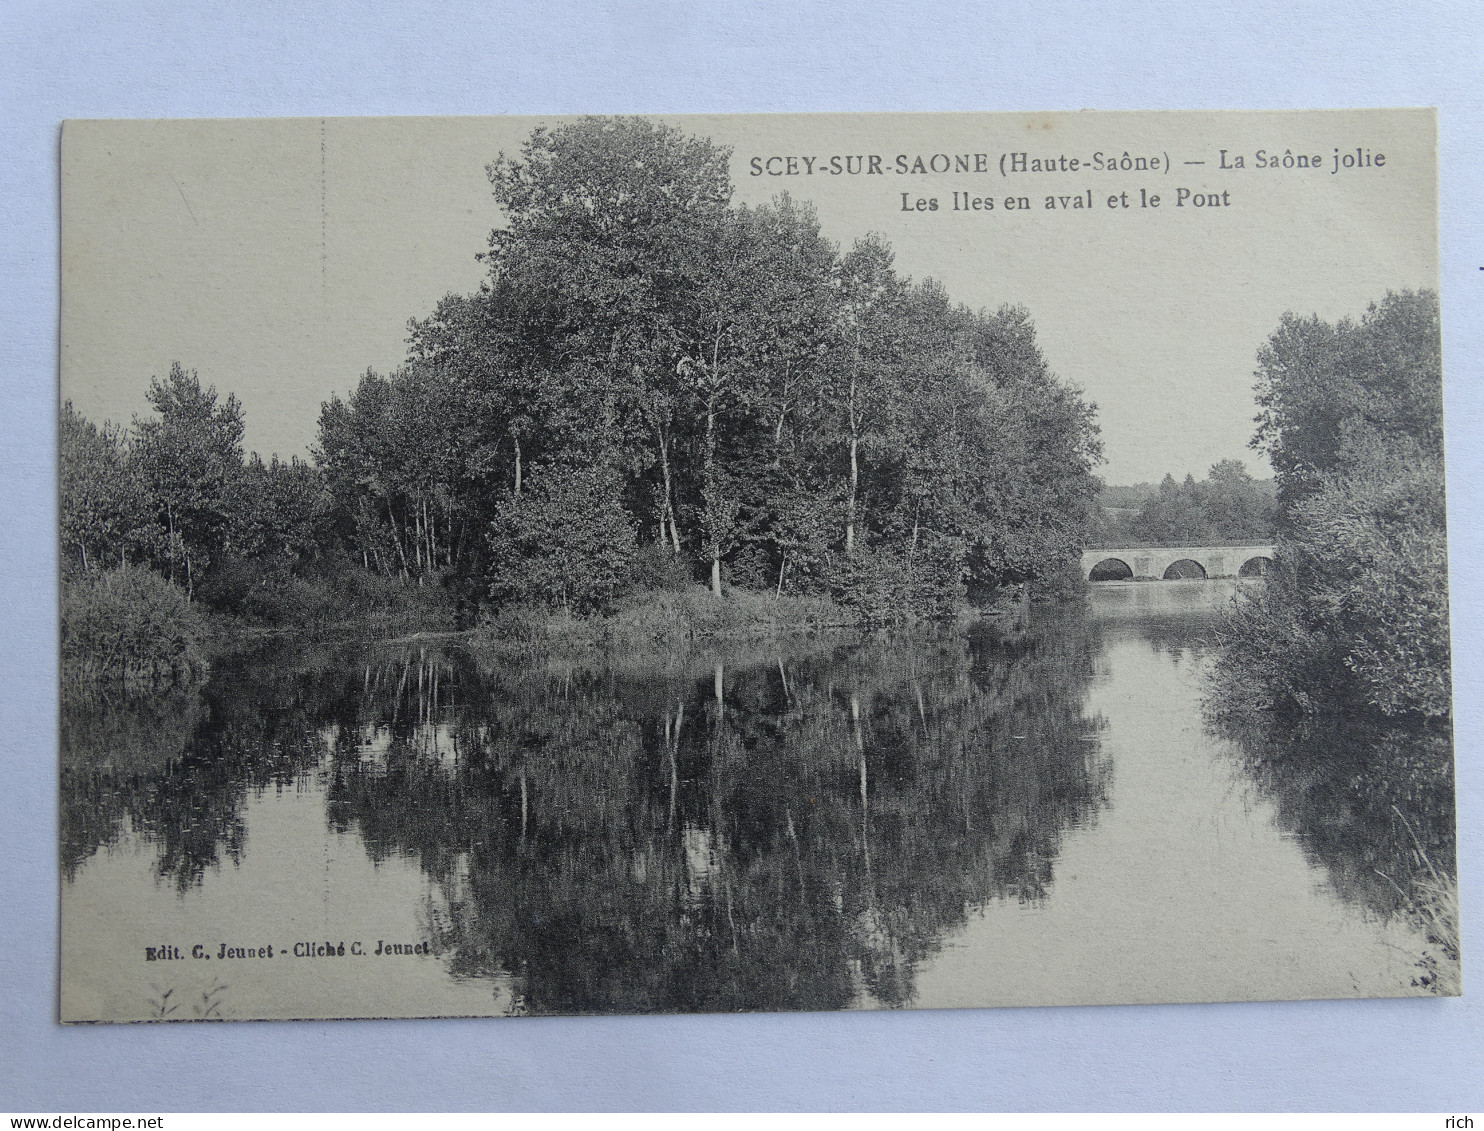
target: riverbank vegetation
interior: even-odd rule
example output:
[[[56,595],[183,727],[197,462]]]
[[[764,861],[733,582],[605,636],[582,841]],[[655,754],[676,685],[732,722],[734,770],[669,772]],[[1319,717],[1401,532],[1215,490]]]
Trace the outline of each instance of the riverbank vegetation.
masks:
[[[116,569],[89,571],[69,581],[63,588],[60,615],[62,670],[65,677],[95,678],[109,673],[129,684],[190,681],[205,671],[204,621],[177,587],[145,568],[125,566]]]
[[[1259,355],[1257,447],[1266,452],[1275,470],[1279,519],[1275,569],[1262,590],[1238,606],[1224,633],[1220,676],[1233,701],[1307,713],[1341,710],[1420,720],[1447,720],[1450,703],[1440,344],[1436,295],[1427,291],[1390,294],[1358,320],[1333,324],[1287,315]]]
[[[487,169],[502,218],[482,256],[489,274],[475,293],[446,296],[429,316],[410,322],[407,360],[387,375],[368,371],[348,396],[324,403],[312,462],[243,457],[244,407],[178,364],[148,391],[153,413],[126,429],[92,424],[67,405],[61,421],[63,584],[103,571],[147,570],[221,624],[319,631],[343,623],[432,628],[482,624],[492,634],[538,617],[618,623],[677,619],[677,632],[770,631],[790,623],[877,622],[946,615],[968,601],[993,602],[1062,586],[1092,521],[1099,444],[1092,406],[1047,368],[1025,310],[973,311],[954,303],[939,283],[902,276],[885,241],[865,234],[844,249],[825,235],[811,207],[783,196],[761,207],[732,204],[727,149],[644,119],[592,119],[534,132],[517,155],[500,155]],[[81,630],[63,636],[78,656],[99,652]],[[707,613],[690,592],[702,586],[717,604]],[[663,623],[633,630],[663,638]]]
[[[1264,584],[1235,605],[1220,634],[1222,648],[1208,705],[1219,726],[1245,728],[1260,770],[1292,779],[1296,807],[1321,813],[1329,830],[1360,814],[1369,825],[1365,843],[1394,842],[1391,853],[1376,851],[1354,880],[1373,906],[1409,917],[1427,939],[1415,984],[1439,993],[1458,993],[1459,951],[1453,817],[1453,777],[1439,326],[1436,294],[1427,291],[1390,293],[1359,320],[1331,323],[1287,315],[1259,354],[1257,446],[1266,452],[1275,470],[1279,513],[1275,563]]]

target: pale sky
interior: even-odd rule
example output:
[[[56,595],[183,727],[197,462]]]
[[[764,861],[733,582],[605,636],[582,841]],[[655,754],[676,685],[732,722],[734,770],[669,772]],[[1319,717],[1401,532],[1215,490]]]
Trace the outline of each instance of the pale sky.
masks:
[[[1050,366],[1096,402],[1108,461],[1097,471],[1112,484],[1204,473],[1214,461],[1236,457],[1260,475],[1268,469],[1246,446],[1252,431],[1254,354],[1285,312],[1356,317],[1389,289],[1436,287],[1435,128],[1430,110],[1291,113],[700,116],[667,120],[732,148],[736,201],[761,202],[784,190],[817,206],[826,234],[844,246],[871,230],[893,243],[901,273],[941,279],[954,299],[979,308],[1015,302],[1029,309]],[[176,360],[245,404],[248,449],[285,456],[308,452],[322,401],[350,390],[368,366],[385,373],[404,358],[407,319],[425,316],[443,293],[474,289],[485,272],[475,259],[499,217],[483,167],[501,151],[513,153],[534,126],[560,118],[366,119],[68,122],[63,135],[62,393],[91,419],[124,422],[147,409],[144,390]],[[874,154],[884,172],[829,175],[830,157],[859,157],[864,170]],[[1110,172],[1091,163],[1130,154],[1159,168]],[[1055,172],[1013,172],[1013,153],[1056,164]],[[995,200],[994,211],[953,210],[954,194]],[[1284,167],[1284,153],[1320,158],[1318,168]],[[903,211],[903,192],[909,205],[937,198],[937,211]],[[1005,210],[1006,197],[1026,197],[1030,210]],[[1159,208],[1139,207],[1139,191],[1162,198]],[[1227,202],[1196,209],[1194,193]],[[1358,166],[1334,171],[1337,150]]]

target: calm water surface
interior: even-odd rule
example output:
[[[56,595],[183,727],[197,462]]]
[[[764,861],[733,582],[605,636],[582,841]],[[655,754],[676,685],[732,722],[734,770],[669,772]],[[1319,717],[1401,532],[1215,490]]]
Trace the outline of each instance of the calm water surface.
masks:
[[[1452,783],[1446,736],[1349,728],[1312,733],[1214,726],[1201,713],[1214,622],[1232,582],[1096,585],[1085,607],[1033,611],[1019,622],[576,662],[508,663],[448,645],[281,648],[218,666],[206,688],[127,703],[70,693],[63,700],[63,1018],[387,1016],[871,1008],[1424,994],[1429,945],[1413,910],[1416,884],[1452,864]],[[145,962],[146,947],[178,947],[181,959]],[[275,951],[271,959],[222,956],[222,947]]]

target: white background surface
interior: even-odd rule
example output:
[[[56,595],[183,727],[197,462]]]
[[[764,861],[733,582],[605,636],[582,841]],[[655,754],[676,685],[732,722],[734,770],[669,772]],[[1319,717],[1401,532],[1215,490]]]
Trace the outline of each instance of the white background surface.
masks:
[[[11,0],[0,12],[0,319],[0,776],[0,1109],[50,1111],[724,1108],[1195,1109],[1481,1110],[1484,1106],[1484,1016],[1477,963],[1484,777],[1480,694],[1484,536],[1480,507],[1484,161],[1484,20],[1476,3],[1012,4],[541,3],[176,3],[80,4]],[[1461,1000],[577,1020],[293,1023],[74,1028],[56,1026],[55,538],[54,457],[57,324],[57,133],[64,117],[101,117],[735,111],[1290,108],[1436,104],[1440,108],[1442,252],[1465,985],[1476,993]]]

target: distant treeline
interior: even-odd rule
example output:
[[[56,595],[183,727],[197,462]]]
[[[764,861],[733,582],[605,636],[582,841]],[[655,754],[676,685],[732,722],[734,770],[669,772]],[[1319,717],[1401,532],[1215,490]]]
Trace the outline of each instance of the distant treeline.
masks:
[[[1241,461],[1225,460],[1213,465],[1205,479],[1197,482],[1189,473],[1180,484],[1168,473],[1157,487],[1147,483],[1128,486],[1106,485],[1098,496],[1102,516],[1095,537],[1104,545],[1124,544],[1195,545],[1229,543],[1268,543],[1276,530],[1276,486],[1273,480],[1254,480]]]
[[[153,413],[126,429],[91,424],[65,405],[61,428],[63,558],[68,575],[141,567],[205,607],[263,620],[298,623],[377,603],[386,584],[454,595],[466,607],[548,606],[578,614],[609,609],[627,593],[696,583],[829,598],[870,619],[939,612],[966,597],[1057,584],[1094,522],[1099,446],[1093,406],[1047,369],[1025,310],[974,311],[954,303],[939,284],[900,276],[887,243],[867,235],[844,251],[823,235],[812,208],[784,197],[756,208],[732,204],[727,149],[644,119],[589,119],[532,134],[517,156],[502,155],[487,169],[503,219],[482,255],[489,274],[474,294],[446,296],[427,319],[411,321],[407,361],[386,375],[368,371],[349,397],[324,404],[312,461],[243,458],[243,407],[178,364],[148,391]]]
[[[1220,670],[1231,704],[1311,712],[1342,711],[1437,719],[1450,715],[1449,653],[1440,338],[1436,293],[1402,291],[1372,305],[1361,320],[1330,323],[1288,314],[1259,354],[1258,429],[1252,445],[1265,451],[1275,471],[1279,512],[1276,566],[1263,590],[1242,606],[1226,630]]]

